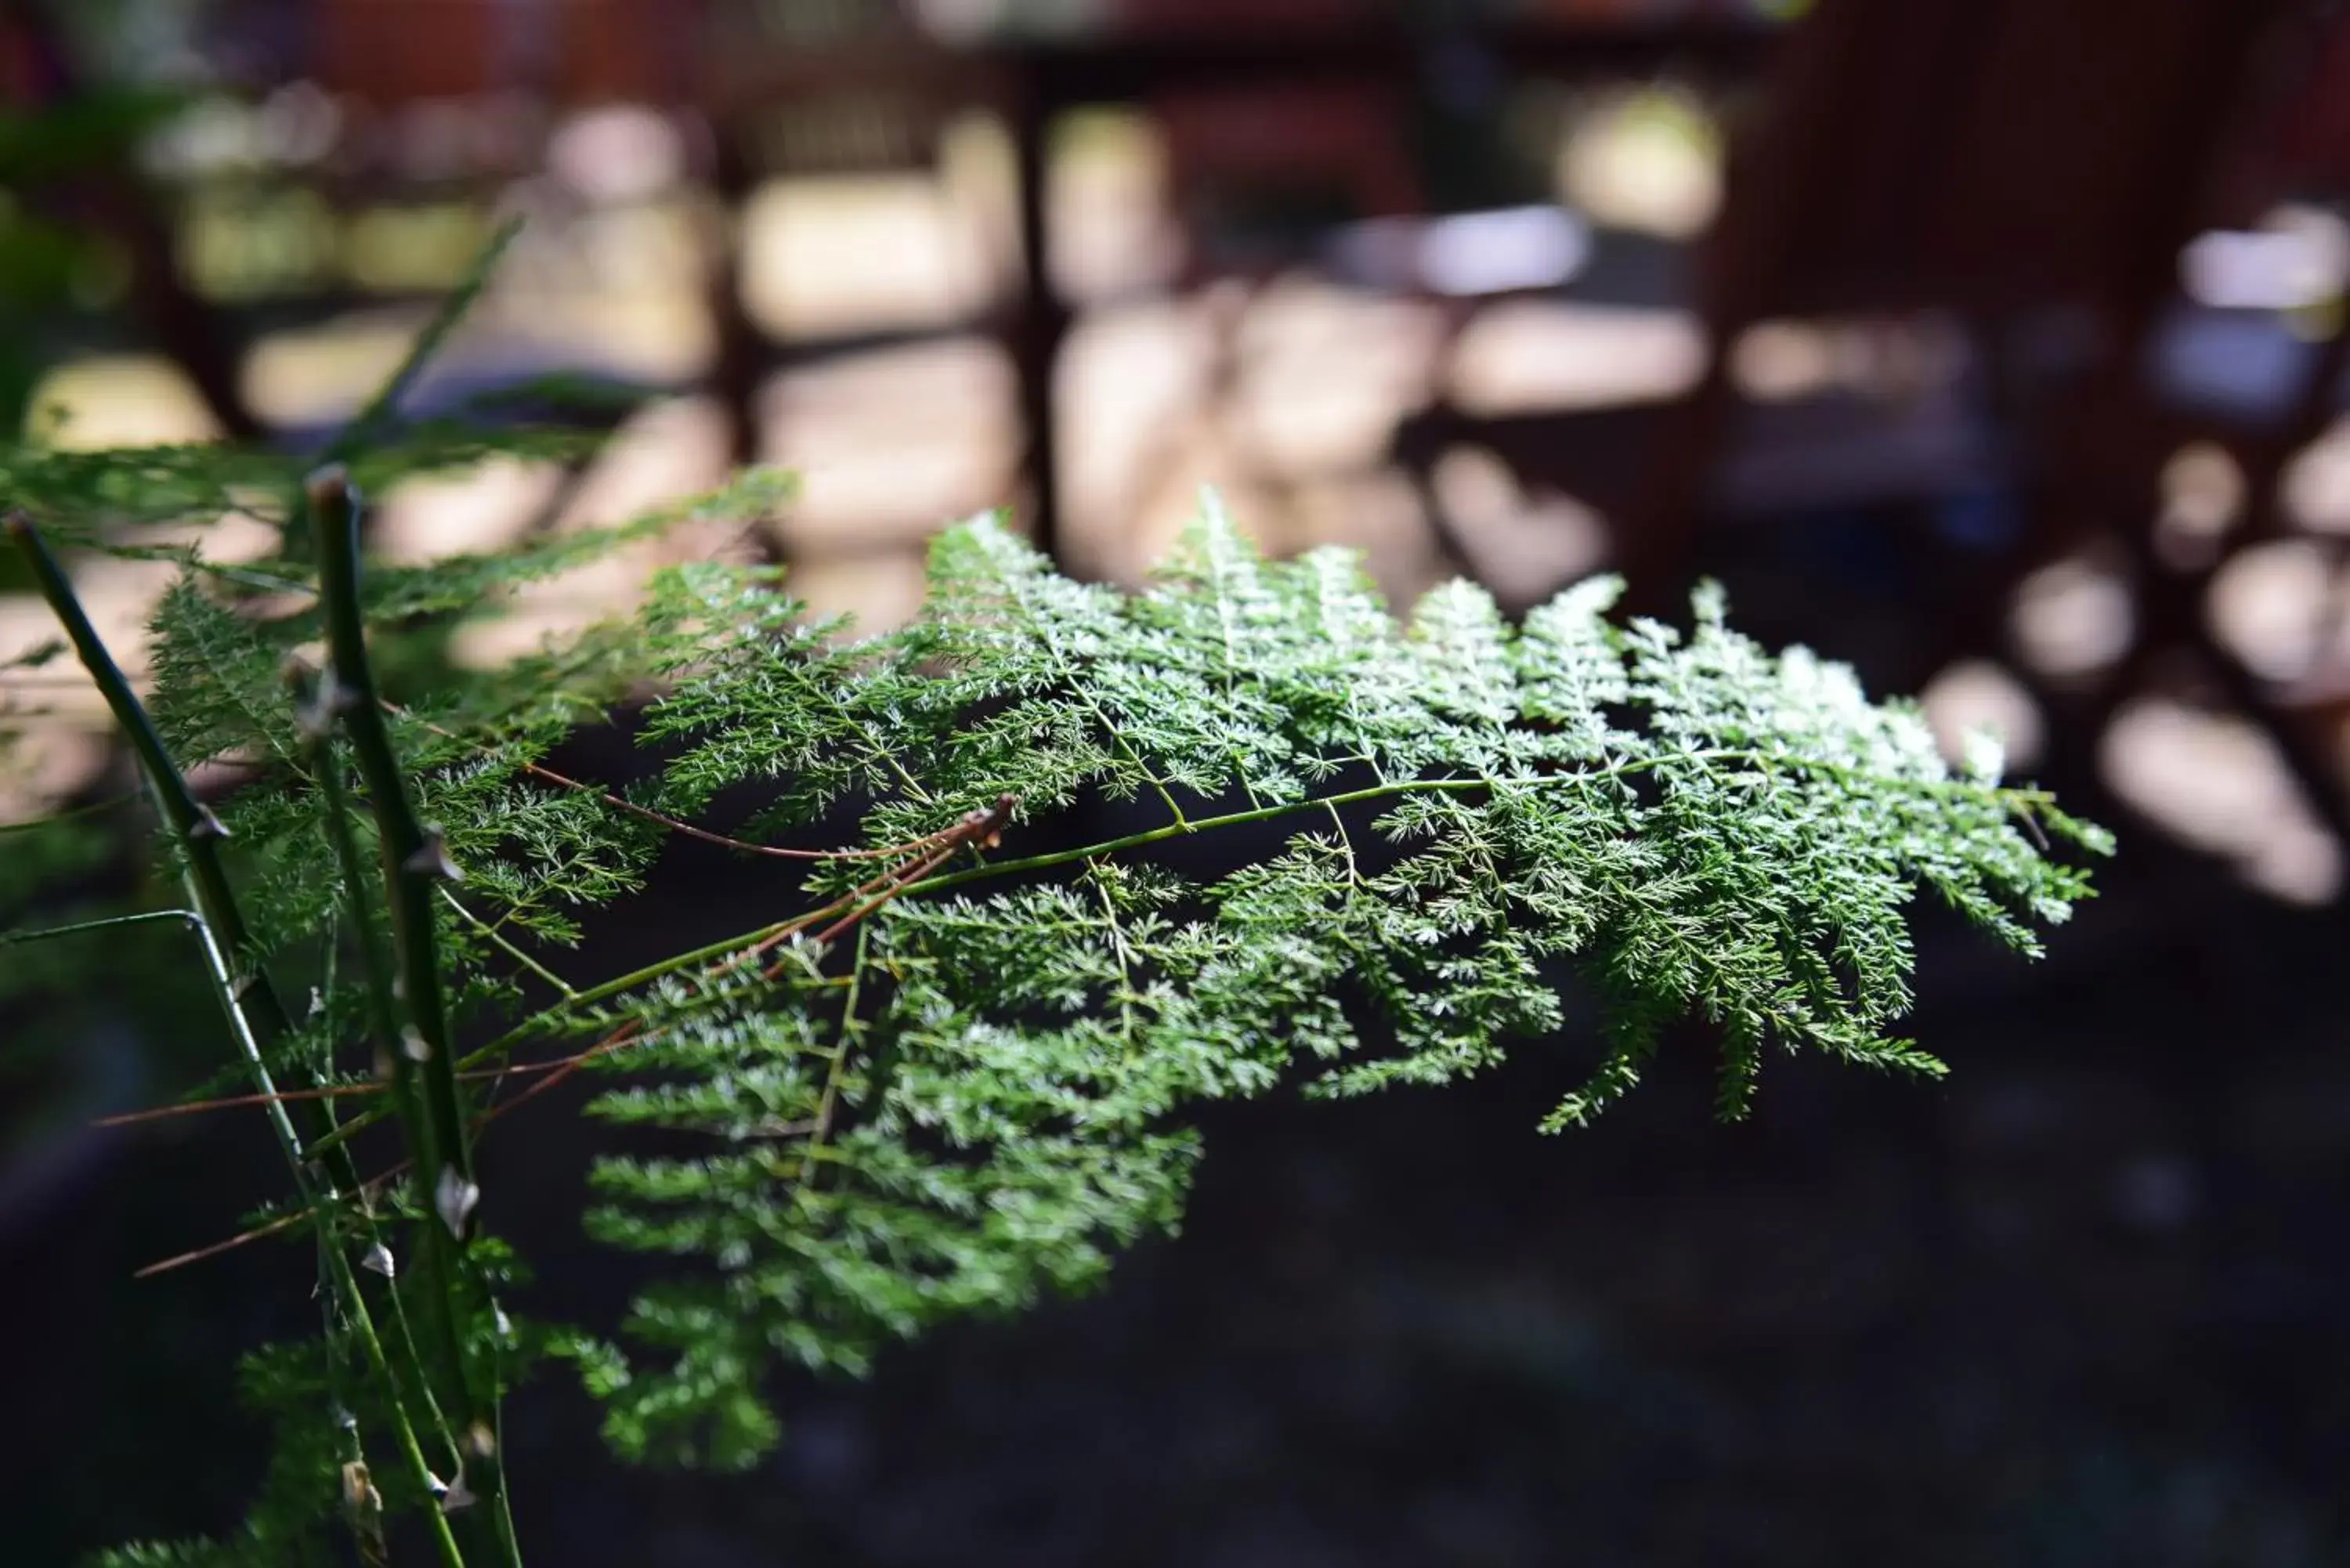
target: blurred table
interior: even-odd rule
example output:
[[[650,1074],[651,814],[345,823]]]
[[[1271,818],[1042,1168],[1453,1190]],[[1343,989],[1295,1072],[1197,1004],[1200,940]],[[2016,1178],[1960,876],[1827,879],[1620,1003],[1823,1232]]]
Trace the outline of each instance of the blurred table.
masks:
[[[709,62],[703,101],[743,109],[866,81],[988,105],[1005,117],[1014,143],[1022,275],[1006,335],[1014,358],[1026,449],[1032,538],[1057,559],[1061,524],[1054,398],[1055,372],[1075,313],[1051,274],[1054,238],[1046,189],[1046,150],[1055,122],[1078,108],[1140,104],[1180,91],[1375,81],[1409,91],[1448,71],[1506,78],[1638,78],[1669,70],[1714,79],[1743,79],[1757,71],[1778,33],[1762,8],[1751,4],[1630,4],[1624,0],[1534,0],[1434,7],[1409,16],[1335,0],[1130,0],[1114,11],[1066,2],[1052,7],[996,7],[996,25],[978,31],[814,47],[721,48]]]

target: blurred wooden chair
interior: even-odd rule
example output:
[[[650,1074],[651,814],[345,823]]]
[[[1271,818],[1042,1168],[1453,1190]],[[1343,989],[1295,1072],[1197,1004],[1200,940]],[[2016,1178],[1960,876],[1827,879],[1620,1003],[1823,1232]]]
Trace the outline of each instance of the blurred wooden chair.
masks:
[[[1970,323],[1997,380],[2006,383],[2016,342],[2070,314],[2107,380],[2129,380],[2174,289],[2178,252],[2199,227],[2227,215],[2216,200],[2228,132],[2243,122],[2259,47],[2291,5],[2283,0],[1948,0],[1895,7],[1826,0],[1793,37],[1764,120],[1734,156],[1725,212],[1699,254],[1699,309],[1710,342],[1703,377],[1667,422],[1625,526],[1624,565],[1649,599],[1675,596],[1690,576],[1700,545],[1703,487],[1735,402],[1729,353],[1743,332],[1766,319],[1947,311]],[[2097,426],[2103,401],[2087,404],[2071,439],[2102,453],[2118,438],[2127,465],[2133,429]],[[2080,73],[2095,61],[2094,93]]]
[[[1482,421],[1440,403],[1399,432],[1399,457],[1419,473],[1453,445],[1484,444],[1523,474],[1561,483],[1613,514],[1616,557],[1643,609],[1673,614],[1736,501],[1721,485],[1776,411],[1743,406],[1733,372],[1733,349],[1763,322],[1939,317],[1962,324],[1981,370],[1970,416],[1985,471],[1875,475],[1876,493],[1927,496],[1987,482],[2019,497],[2026,524],[2008,548],[1976,551],[1918,637],[1951,655],[1997,648],[2015,585],[2028,569],[2099,539],[2119,540],[2130,557],[2138,628],[2132,654],[2094,693],[2082,731],[2092,742],[2116,703],[2166,651],[2186,647],[2219,677],[2230,701],[2277,738],[2314,805],[2349,833],[2336,771],[2267,692],[2210,640],[2202,603],[2210,568],[2183,574],[2161,566],[2151,543],[2163,463],[2189,440],[2216,439],[2238,457],[2254,515],[2242,537],[2270,533],[2281,463],[2331,420],[2345,361],[2340,335],[2312,354],[2291,405],[2247,423],[2183,403],[2155,372],[2178,313],[2181,248],[2207,228],[2246,224],[2340,145],[2329,130],[2340,99],[2319,71],[2324,15],[2301,0],[1924,0],[1899,6],[1823,0],[1792,33],[1755,118],[1733,140],[1723,213],[1696,250],[1695,305],[1706,344],[1702,372],[1690,393],[1660,410],[1607,414],[1606,435],[1578,439],[1576,417],[1539,413]],[[1847,444],[1884,441],[1883,411],[1855,409]],[[1575,453],[1596,446],[1615,461],[1575,472]]]
[[[2237,114],[2252,51],[2285,0],[1922,0],[1898,6],[1824,0],[1786,39],[1754,121],[1733,138],[1723,211],[1696,249],[1694,305],[1706,344],[1700,377],[1690,393],[1642,426],[1637,451],[1612,441],[1618,462],[1585,493],[1616,517],[1617,559],[1649,607],[1677,603],[1700,554],[1705,505],[1741,410],[1731,359],[1742,335],[1764,321],[1949,314],[1965,322],[1993,368],[2003,367],[2012,344],[2068,312],[2116,365],[2142,345],[2169,290],[2176,252],[2204,217],[2214,149]],[[1442,445],[1478,439],[1539,466],[1544,425],[1563,431],[1572,419],[1532,413],[1492,428],[1440,402],[1399,436],[1399,454],[1417,470]],[[2081,72],[2095,61],[2094,93]]]

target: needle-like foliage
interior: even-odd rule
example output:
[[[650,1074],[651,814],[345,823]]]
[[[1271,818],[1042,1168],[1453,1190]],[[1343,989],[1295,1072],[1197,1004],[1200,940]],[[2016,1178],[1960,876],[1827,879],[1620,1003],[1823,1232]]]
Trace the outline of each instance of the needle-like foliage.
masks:
[[[1182,1115],[1197,1100],[1263,1092],[1295,1068],[1321,1095],[1446,1081],[1558,1030],[1560,960],[1571,958],[1610,1004],[1604,1057],[1542,1120],[1550,1130],[1584,1123],[1632,1085],[1665,1023],[1694,1012],[1719,1028],[1722,1114],[1743,1112],[1765,1047],[1809,1048],[1868,1065],[1939,1075],[1941,1063],[1890,1031],[1909,1000],[1906,905],[1925,887],[2025,950],[2087,890],[2081,870],[2039,852],[2044,837],[2097,851],[2105,840],[2034,792],[2001,785],[1994,754],[1951,771],[1914,711],[1869,703],[1848,671],[1797,650],[1775,659],[1724,626],[1718,595],[1700,598],[1694,633],[1606,618],[1617,585],[1586,582],[1512,628],[1471,586],[1441,587],[1399,628],[1344,551],[1265,563],[1213,504],[1143,595],[1066,581],[993,519],[954,529],[934,549],[929,609],[908,630],[858,644],[812,630],[760,575],[709,566],[669,572],[657,586],[648,635],[668,695],[648,711],[648,734],[678,744],[653,804],[684,813],[743,778],[775,780],[775,825],[854,809],[868,847],[920,843],[1000,796],[1017,802],[999,856],[971,850],[879,889],[872,859],[826,862],[808,881],[844,933],[759,931],[594,1009],[610,1067],[639,1078],[598,1102],[602,1116],[701,1135],[706,1150],[681,1161],[608,1160],[591,1226],[615,1243],[702,1260],[641,1300],[629,1327],[661,1354],[639,1368],[597,1363],[623,1446],[682,1450],[699,1431],[723,1459],[749,1457],[770,1430],[753,1391],[770,1359],[860,1367],[888,1340],[960,1312],[1008,1310],[1098,1276],[1118,1247],[1174,1221],[1196,1150]],[[1158,820],[1103,843],[1020,856],[1029,829],[1097,791]],[[1222,855],[1204,840],[1247,834],[1245,858]]]
[[[933,548],[927,608],[904,629],[861,640],[810,621],[771,570],[700,562],[660,572],[639,615],[492,676],[452,676],[385,715],[435,860],[433,898],[400,928],[403,954],[432,950],[472,1050],[458,1066],[515,1073],[494,1108],[465,1075],[462,1110],[478,1131],[578,1066],[605,1076],[591,1113],[660,1155],[613,1153],[595,1168],[594,1235],[664,1260],[616,1335],[541,1327],[531,1341],[577,1360],[625,1453],[742,1464],[776,1434],[762,1389],[777,1363],[863,1370],[887,1344],[959,1314],[1004,1313],[1099,1280],[1120,1248],[1176,1225],[1199,1150],[1194,1108],[1294,1082],[1324,1096],[1445,1083],[1529,1045],[1557,1055],[1561,1097],[1528,1115],[1551,1131],[1585,1124],[1636,1084],[1666,1024],[1696,1014],[1720,1039],[1720,1111],[1742,1115],[1771,1047],[1927,1075],[1943,1065],[1895,1031],[1909,1000],[1908,904],[1923,890],[2025,952],[2089,890],[2078,860],[2107,844],[2037,792],[2003,784],[1991,748],[1951,769],[1914,710],[1870,702],[1847,670],[1797,650],[1773,656],[1726,627],[1719,595],[1700,596],[1691,631],[1610,618],[1617,585],[1586,581],[1513,625],[1473,586],[1440,587],[1399,624],[1346,551],[1265,561],[1212,501],[1144,593],[1066,580],[993,517],[948,530]],[[352,785],[282,690],[281,656],[317,636],[317,613],[192,569],[155,619],[158,726],[183,766],[233,755],[255,775],[217,805],[234,848],[254,965],[318,974],[317,1005],[287,1043],[316,1084],[364,1088],[362,966],[317,960],[381,933],[352,930],[344,877],[371,822],[338,804]],[[759,798],[740,863],[779,899],[764,924],[619,976],[563,975],[584,921],[655,877],[665,843],[749,792]],[[648,689],[635,722],[658,771],[623,796],[543,767],[553,745]],[[380,641],[525,567],[463,560],[377,575],[365,593]],[[1607,1002],[1604,1041],[1561,1041],[1562,986],[1582,984]],[[382,1201],[470,1228],[473,1199],[392,1185]],[[752,512],[776,503],[772,480],[754,474],[704,510]],[[333,1246],[352,1244],[348,1216],[311,1214]]]

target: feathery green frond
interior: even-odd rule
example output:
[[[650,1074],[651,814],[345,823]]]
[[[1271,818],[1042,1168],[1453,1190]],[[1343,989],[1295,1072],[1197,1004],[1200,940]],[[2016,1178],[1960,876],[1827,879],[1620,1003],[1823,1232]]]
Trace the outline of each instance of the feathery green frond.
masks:
[[[1440,587],[1398,624],[1347,552],[1264,560],[1214,501],[1141,594],[1066,580],[995,518],[951,528],[934,545],[927,607],[910,627],[865,640],[810,618],[771,569],[693,562],[659,573],[641,613],[503,673],[458,678],[388,717],[390,745],[464,880],[431,910],[447,992],[493,1041],[463,1064],[588,1067],[603,1079],[591,1114],[664,1151],[600,1160],[588,1226],[602,1241],[662,1260],[619,1334],[548,1330],[546,1346],[577,1366],[625,1453],[747,1464],[778,1430],[761,1389],[776,1364],[862,1371],[889,1344],[955,1316],[1006,1313],[1100,1279],[1120,1249],[1176,1227],[1201,1150],[1191,1120],[1201,1104],[1295,1085],[1320,1096],[1444,1083],[1530,1047],[1558,1054],[1560,1095],[1541,1127],[1582,1126],[1636,1085],[1668,1024],[1694,1014],[1720,1038],[1719,1110],[1741,1116],[1773,1048],[1929,1075],[1943,1064],[1895,1031],[1911,999],[1910,902],[1928,891],[2025,952],[2090,889],[2079,861],[2109,845],[2035,791],[2002,784],[1993,758],[1953,771],[1914,709],[1869,701],[1850,672],[1798,649],[1773,656],[1726,626],[1718,594],[1700,596],[1692,631],[1611,618],[1616,584],[1579,584],[1513,626],[1471,585]],[[276,690],[279,657],[317,630],[306,607],[263,619],[188,577],[156,619],[159,710],[170,744],[191,758],[239,755],[260,774],[221,807],[241,859],[257,960],[289,961],[345,940],[341,870],[319,833],[307,752]],[[569,972],[560,949],[658,873],[665,817],[688,822],[752,794],[754,849],[808,857],[768,880],[778,905],[761,927],[615,977]],[[621,798],[534,771],[563,736],[650,687],[637,726],[658,766]],[[378,572],[365,597],[375,637],[567,557],[543,556]],[[1603,1041],[1558,1041],[1572,973],[1607,1004]],[[321,986],[320,1029],[359,1031],[348,971]],[[754,474],[712,507],[772,507],[777,481]],[[1070,842],[1079,806],[1122,825],[1096,842]]]
[[[1580,1125],[1631,1086],[1665,1023],[1695,1012],[1721,1034],[1721,1111],[1742,1114],[1767,1045],[1930,1075],[1942,1064],[1889,1031],[1908,1002],[1908,902],[1927,887],[2021,947],[2088,890],[2083,872],[2038,853],[2032,833],[2105,847],[2037,794],[1947,768],[1913,711],[1868,703],[1849,673],[1799,650],[1773,658],[1729,629],[1707,596],[1693,635],[1606,619],[1614,585],[1583,584],[1513,628],[1472,587],[1440,588],[1399,629],[1342,553],[1266,563],[1213,504],[1145,594],[1066,581],[993,519],[950,531],[934,550],[929,609],[906,630],[861,642],[811,626],[767,573],[702,565],[664,573],[646,624],[651,660],[672,689],[647,711],[645,732],[671,752],[653,803],[686,814],[744,780],[770,781],[772,826],[853,813],[863,844],[898,857],[833,860],[809,874],[807,915],[785,941],[771,926],[537,1029],[619,1042],[598,1064],[632,1080],[598,1103],[600,1116],[706,1140],[700,1157],[605,1162],[592,1228],[616,1244],[703,1261],[642,1300],[629,1326],[657,1355],[639,1367],[600,1359],[616,1437],[629,1449],[748,1457],[762,1431],[756,1373],[772,1359],[861,1368],[885,1342],[956,1313],[1007,1310],[1097,1276],[1118,1247],[1174,1223],[1197,1149],[1181,1124],[1198,1100],[1264,1092],[1301,1065],[1311,1093],[1444,1082],[1559,1029],[1558,960],[1574,958],[1611,1007],[1608,1052],[1542,1125]],[[1025,829],[1096,792],[1149,824],[1099,845],[1019,857]],[[957,821],[1003,796],[1019,822],[994,859],[951,837]],[[1164,847],[1199,836],[1198,856],[1170,862]]]

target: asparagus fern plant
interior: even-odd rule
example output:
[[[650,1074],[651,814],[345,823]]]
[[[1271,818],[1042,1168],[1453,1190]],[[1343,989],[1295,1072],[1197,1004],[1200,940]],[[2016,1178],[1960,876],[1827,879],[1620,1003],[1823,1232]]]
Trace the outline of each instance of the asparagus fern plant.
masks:
[[[452,1567],[522,1560],[504,1484],[498,1402],[512,1380],[551,1355],[577,1365],[623,1455],[743,1466],[778,1434],[763,1386],[778,1363],[858,1372],[892,1343],[958,1314],[1004,1313],[1099,1280],[1120,1248],[1176,1225],[1199,1150],[1191,1111],[1293,1082],[1327,1096],[1446,1083],[1558,1034],[1569,970],[1607,1002],[1606,1038],[1539,1119],[1548,1132],[1582,1126],[1636,1085],[1667,1023],[1698,1013],[1720,1038],[1719,1111],[1742,1116],[1772,1046],[1927,1075],[1943,1064],[1894,1031],[1910,998],[1907,905],[1927,888],[2025,952],[2089,890],[2080,862],[2107,842],[2038,792],[2003,784],[1992,748],[1950,768],[1912,709],[1868,701],[1849,672],[1797,650],[1773,657],[1725,625],[1718,595],[1699,597],[1692,631],[1609,618],[1616,584],[1586,581],[1512,626],[1473,586],[1438,588],[1399,626],[1346,551],[1267,562],[1213,502],[1141,594],[1064,579],[995,517],[949,529],[932,550],[927,608],[905,629],[861,639],[809,618],[774,569],[700,562],[660,572],[641,612],[486,675],[435,666],[397,701],[376,667],[502,590],[695,515],[755,515],[781,501],[784,482],[756,470],[691,507],[494,556],[361,570],[361,487],[499,448],[563,441],[394,425],[383,399],[366,435],[304,483],[282,458],[212,450],[9,458],[16,538],[137,751],[185,898],[154,916],[187,925],[239,1053],[240,1100],[265,1108],[286,1157],[292,1196],[257,1231],[312,1237],[326,1314],[319,1341],[258,1354],[248,1382],[277,1417],[282,1451],[244,1532],[229,1541],[120,1552],[116,1563],[281,1563],[412,1552]],[[602,1158],[586,1225],[600,1241],[662,1260],[621,1324],[536,1323],[498,1298],[514,1271],[471,1151],[505,1115],[576,1072],[602,1081],[588,1114],[676,1152]],[[591,910],[629,900],[678,835],[717,840],[775,898],[772,919],[623,974],[566,972]],[[176,556],[183,569],[153,619],[151,715],[88,626],[42,534],[76,547]],[[141,543],[147,524],[255,509],[283,525],[286,558],[224,568],[194,547]],[[550,748],[625,707],[658,766],[625,792],[554,771]],[[1066,826],[1107,801],[1131,829],[1074,844]],[[226,762],[243,781],[208,804],[188,787],[191,770]],[[747,789],[761,804],[747,826],[713,826]]]

